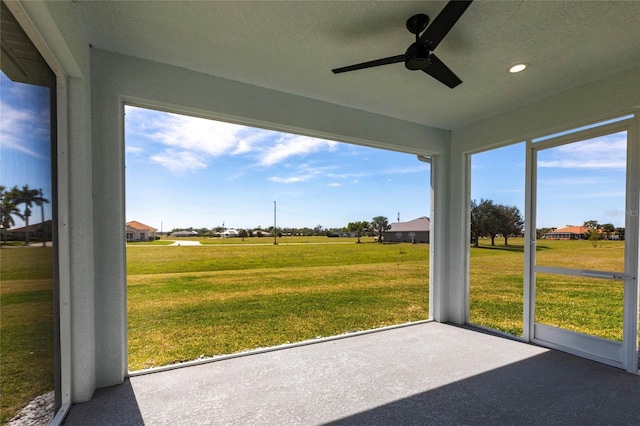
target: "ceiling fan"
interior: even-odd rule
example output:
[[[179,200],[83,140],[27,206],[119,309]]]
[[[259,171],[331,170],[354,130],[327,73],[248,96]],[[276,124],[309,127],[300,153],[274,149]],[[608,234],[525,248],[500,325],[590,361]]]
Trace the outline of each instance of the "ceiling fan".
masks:
[[[462,82],[433,52],[438,45],[470,5],[473,0],[463,1],[451,0],[429,26],[429,17],[425,14],[418,14],[409,18],[406,23],[407,30],[416,36],[416,41],[410,45],[404,54],[388,57],[335,69],[331,71],[336,74],[401,62],[404,62],[406,68],[410,70],[421,70],[449,87],[454,88]]]

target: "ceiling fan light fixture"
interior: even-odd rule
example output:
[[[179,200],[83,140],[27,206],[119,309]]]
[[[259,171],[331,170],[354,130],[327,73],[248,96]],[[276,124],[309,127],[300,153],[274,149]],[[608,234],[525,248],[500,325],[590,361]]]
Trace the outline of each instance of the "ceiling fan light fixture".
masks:
[[[518,63],[513,65],[509,67],[508,72],[512,74],[520,73],[526,69],[530,66],[530,64],[523,62],[522,63]]]

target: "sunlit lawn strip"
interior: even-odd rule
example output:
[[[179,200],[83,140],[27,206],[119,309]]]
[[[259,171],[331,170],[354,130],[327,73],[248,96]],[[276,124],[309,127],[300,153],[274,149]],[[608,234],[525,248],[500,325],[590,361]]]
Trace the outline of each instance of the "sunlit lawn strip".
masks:
[[[548,276],[538,274],[536,299],[536,321],[608,339],[620,340],[622,327],[622,285],[618,282],[607,280],[594,280],[556,275]],[[523,307],[523,285],[524,253],[522,240],[512,239],[509,247],[498,245],[491,247],[488,240],[481,240],[480,248],[471,247],[470,270],[470,322],[516,335],[522,335]],[[624,241],[602,241],[595,247],[588,241],[563,241],[537,240],[537,263],[549,266],[558,266],[568,268],[619,271],[623,271]]]
[[[428,260],[428,246],[417,244],[333,244],[272,245],[182,246],[163,247],[129,246],[127,250],[127,270],[129,275],[158,273],[238,270],[292,267],[327,266],[350,265],[399,261]]]
[[[193,359],[202,356],[210,356],[359,330],[428,317],[428,245],[370,244],[328,244],[243,246],[237,245],[198,247],[133,247],[128,250],[129,286],[130,366],[133,370]],[[524,258],[522,240],[513,240],[509,247],[488,247],[483,240],[481,248],[471,248],[471,322],[518,335],[522,334]],[[562,288],[562,296],[545,298],[544,280],[539,283],[538,320],[557,326],[567,326],[567,315],[581,332],[615,339],[619,328],[620,295],[580,284],[572,289]],[[624,242],[607,242],[595,248],[585,241],[538,241],[540,258],[549,264],[588,265],[592,269],[609,269],[620,262]],[[562,297],[569,297],[573,302],[562,304]],[[575,321],[579,316],[589,320]]]
[[[0,249],[0,276],[3,283],[15,280],[48,279],[50,280],[52,275],[52,249],[49,247],[16,247],[6,248]]]
[[[156,246],[163,246],[170,245],[174,243],[174,241],[168,240],[155,240],[151,241],[128,241],[127,244],[129,246],[147,246],[151,245]]]
[[[327,267],[290,268],[264,270],[158,275],[131,277],[129,285],[129,367],[133,370],[168,364],[208,356],[232,353],[259,347],[270,346],[412,321],[428,318],[428,263],[412,262]]]
[[[52,390],[54,386],[52,372],[54,367],[53,352],[53,304],[51,279],[12,281],[5,281],[4,276],[0,288],[0,334],[1,398],[0,423],[4,424],[19,410],[35,397]],[[5,256],[5,253],[14,249],[1,249],[2,263],[8,258],[19,259],[15,256]],[[15,249],[24,254],[28,252],[42,250],[39,248],[30,248],[26,249]]]
[[[612,340],[622,341],[624,285],[619,281],[547,274],[538,274],[536,281],[536,322],[585,333]]]

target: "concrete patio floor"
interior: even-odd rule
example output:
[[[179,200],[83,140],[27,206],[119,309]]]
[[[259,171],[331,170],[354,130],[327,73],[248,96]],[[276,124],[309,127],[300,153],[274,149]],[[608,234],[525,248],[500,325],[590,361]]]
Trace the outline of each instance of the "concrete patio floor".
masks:
[[[455,326],[431,322],[320,343],[218,361],[201,365],[133,377],[121,385],[99,389],[91,401],[72,406],[64,425],[267,425],[316,424],[354,425],[549,424],[638,424],[640,420],[640,376],[563,353]]]

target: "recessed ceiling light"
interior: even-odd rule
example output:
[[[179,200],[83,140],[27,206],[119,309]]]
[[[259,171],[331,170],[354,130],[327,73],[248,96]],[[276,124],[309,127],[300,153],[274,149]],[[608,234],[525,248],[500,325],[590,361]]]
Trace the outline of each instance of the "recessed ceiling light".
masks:
[[[524,71],[530,65],[527,63],[519,63],[512,66],[508,69],[509,73],[518,73]]]

